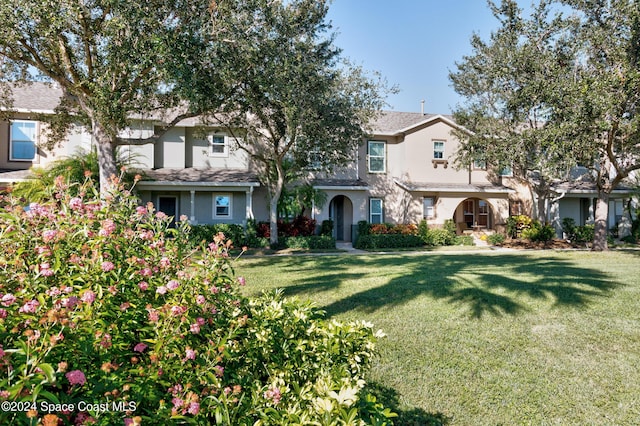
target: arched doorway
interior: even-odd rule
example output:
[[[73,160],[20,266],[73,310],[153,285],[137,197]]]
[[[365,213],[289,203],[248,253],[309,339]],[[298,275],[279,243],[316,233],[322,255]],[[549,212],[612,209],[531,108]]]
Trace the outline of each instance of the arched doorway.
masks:
[[[333,223],[333,235],[337,241],[351,241],[351,225],[353,221],[353,205],[350,199],[343,195],[338,195],[332,199],[329,205],[329,216]]]
[[[454,213],[453,219],[457,226],[458,230],[475,230],[492,229],[494,225],[492,215],[492,208],[489,202],[483,199],[475,198],[467,198],[459,204]]]

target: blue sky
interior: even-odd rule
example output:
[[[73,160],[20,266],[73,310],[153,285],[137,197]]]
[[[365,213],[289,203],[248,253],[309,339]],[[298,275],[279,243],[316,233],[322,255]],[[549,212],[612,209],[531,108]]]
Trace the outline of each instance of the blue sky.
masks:
[[[328,19],[332,21],[334,29],[338,34],[335,44],[343,49],[343,55],[367,70],[380,72],[390,83],[399,86],[399,94],[389,96],[388,101],[390,110],[413,112],[420,112],[420,100],[425,99],[425,112],[448,114],[461,100],[452,88],[448,77],[449,71],[455,70],[455,62],[460,62],[464,55],[471,54],[470,39],[474,32],[486,40],[499,23],[492,14],[484,0],[334,0],[329,7]]]

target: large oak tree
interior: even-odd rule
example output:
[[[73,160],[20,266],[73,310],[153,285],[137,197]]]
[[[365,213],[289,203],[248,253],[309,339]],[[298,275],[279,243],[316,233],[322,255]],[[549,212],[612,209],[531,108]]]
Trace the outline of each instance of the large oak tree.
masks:
[[[51,117],[52,141],[63,139],[66,130],[72,122],[81,121],[89,127],[96,144],[99,159],[101,190],[105,190],[112,175],[117,174],[113,151],[118,145],[154,143],[170,128],[182,119],[200,114],[203,110],[219,105],[220,98],[217,83],[215,58],[202,54],[215,35],[211,26],[212,3],[206,0],[156,0],[134,1],[104,0],[5,0],[0,3],[0,83],[4,83],[5,98],[11,97],[9,84],[42,80],[52,82],[62,89],[63,95],[55,116]],[[132,140],[123,138],[121,131],[129,125],[131,116],[162,114],[163,126],[158,127],[150,138]],[[193,89],[209,88],[208,96],[194,96]],[[190,95],[192,102],[183,102]]]
[[[597,0],[541,0],[527,18],[514,0],[503,0],[499,5],[489,2],[501,25],[486,44],[476,35],[472,40],[473,53],[457,65],[458,71],[451,74],[455,89],[466,98],[466,103],[455,112],[458,121],[472,131],[464,140],[460,156],[462,163],[481,157],[499,164],[514,164],[517,172],[531,184],[540,199],[551,194],[552,184],[567,178],[570,168],[581,164],[588,168],[598,189],[598,200],[596,208],[594,250],[606,250],[608,202],[611,191],[640,166],[640,148],[638,130],[638,97],[640,93],[638,59],[639,46],[638,3],[631,0],[609,1]]]

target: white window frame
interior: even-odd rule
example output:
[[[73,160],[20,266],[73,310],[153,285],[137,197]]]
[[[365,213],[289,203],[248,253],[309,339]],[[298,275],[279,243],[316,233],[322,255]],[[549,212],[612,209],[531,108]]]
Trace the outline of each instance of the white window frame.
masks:
[[[320,160],[322,153],[318,150],[311,150],[307,152],[308,160],[308,169],[313,171],[317,171],[322,169],[322,161]]]
[[[233,214],[233,195],[230,193],[214,193],[213,196],[213,219],[231,219]],[[227,197],[229,201],[228,206],[228,214],[218,214],[218,197]]]
[[[440,160],[444,160],[445,158],[445,149],[446,141],[442,140],[433,140],[433,159]],[[436,149],[436,145],[441,145],[441,149]]]
[[[369,224],[379,224],[384,223],[384,206],[383,199],[379,198],[369,198]],[[380,212],[374,212],[374,204],[378,204]],[[380,216],[380,221],[375,223],[373,219],[374,215],[376,216]]]
[[[423,215],[425,219],[431,219],[435,218],[435,197],[424,197],[423,200]]]
[[[11,120],[9,127],[9,161],[32,162],[37,159],[38,153],[38,122],[31,120]],[[34,156],[31,158],[14,158],[14,150],[13,146],[14,144],[13,127],[17,124],[34,124],[34,137],[33,141],[34,147]],[[21,142],[29,142],[27,141],[18,141]]]
[[[367,169],[369,173],[386,173],[386,141],[370,140],[367,145]],[[383,154],[379,155],[371,156],[371,147],[375,144],[382,144],[383,150]],[[382,159],[382,170],[372,170],[371,163],[371,159]]]
[[[209,145],[209,157],[229,157],[229,141],[227,136],[223,134],[211,134],[207,136],[207,140]],[[213,147],[218,147],[223,146],[222,152],[215,152]],[[223,143],[215,142],[221,139]]]

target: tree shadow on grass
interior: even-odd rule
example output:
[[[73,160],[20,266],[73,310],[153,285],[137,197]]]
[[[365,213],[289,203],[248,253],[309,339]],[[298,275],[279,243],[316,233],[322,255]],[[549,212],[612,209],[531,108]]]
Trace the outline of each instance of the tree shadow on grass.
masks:
[[[616,287],[622,285],[600,271],[581,266],[560,257],[549,256],[539,257],[520,254],[508,255],[442,255],[427,254],[403,256],[352,256],[323,263],[320,271],[311,269],[309,274],[297,284],[286,288],[286,294],[305,294],[335,289],[348,279],[353,280],[377,270],[380,276],[389,273],[389,279],[385,284],[355,293],[322,307],[330,317],[356,309],[370,313],[380,309],[398,307],[416,298],[424,295],[467,308],[472,318],[480,318],[484,315],[518,315],[529,310],[528,304],[533,300],[551,301],[554,307],[585,307],[600,297],[606,297]],[[364,273],[348,272],[354,266],[362,269],[362,265],[371,267]],[[402,266],[404,272],[397,274],[398,264]]]
[[[368,382],[364,390],[365,391],[375,396],[377,401],[383,404],[384,408],[389,408],[392,412],[396,413],[397,417],[392,419],[394,426],[442,426],[450,424],[450,419],[441,413],[430,413],[418,408],[413,408],[405,409],[401,408],[399,393],[394,389],[382,385],[376,382]]]

